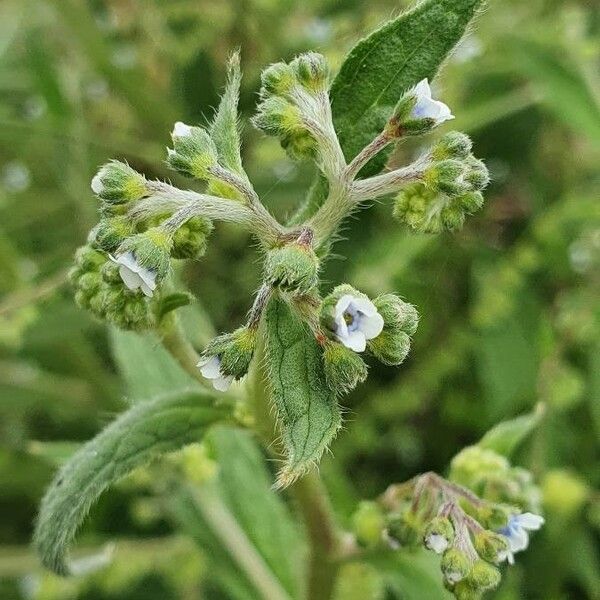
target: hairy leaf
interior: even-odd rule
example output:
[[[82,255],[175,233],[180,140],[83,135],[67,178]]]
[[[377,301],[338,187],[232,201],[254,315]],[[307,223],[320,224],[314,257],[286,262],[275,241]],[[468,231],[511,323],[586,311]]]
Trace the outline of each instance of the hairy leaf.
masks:
[[[273,298],[267,310],[267,353],[271,390],[282,432],[282,440],[287,454],[285,464],[278,475],[277,486],[284,487],[292,483],[318,461],[341,426],[341,413],[334,394],[326,385],[320,349],[316,340],[299,318],[294,315],[286,303],[278,298]]]
[[[534,430],[540,422],[545,412],[544,404],[538,404],[532,412],[498,424],[485,434],[478,444],[482,448],[491,450],[509,458],[516,449]]]
[[[241,78],[239,53],[235,52],[230,58],[228,64],[228,71],[226,87],[219,106],[212,122],[209,127],[209,132],[217,148],[220,161],[224,166],[240,174],[244,174],[240,153],[240,138],[237,108]]]
[[[200,389],[198,384],[175,360],[163,347],[154,335],[123,331],[112,327],[111,334],[112,347],[115,359],[126,386],[126,397],[129,402],[145,401],[158,395],[169,393],[179,390]]]
[[[433,79],[445,59],[459,41],[483,0],[426,0],[396,19],[389,22],[358,43],[349,53],[331,87],[330,93],[334,123],[346,158],[348,162],[382,130],[393,109],[404,92],[425,78]],[[314,213],[323,201],[327,192],[327,184],[321,177],[310,190],[306,203],[293,218],[294,225],[301,222]],[[373,175],[383,168],[386,158],[386,153],[381,153],[362,170],[365,176]]]
[[[60,469],[42,501],[33,541],[44,565],[58,574],[65,575],[70,572],[67,557],[68,547],[81,523],[92,505],[104,490],[134,469],[148,463],[153,458],[160,454],[177,450],[183,446],[201,439],[208,426],[227,417],[230,409],[210,405],[208,396],[194,392],[160,397],[154,400],[138,404],[123,414],[83,447]]]

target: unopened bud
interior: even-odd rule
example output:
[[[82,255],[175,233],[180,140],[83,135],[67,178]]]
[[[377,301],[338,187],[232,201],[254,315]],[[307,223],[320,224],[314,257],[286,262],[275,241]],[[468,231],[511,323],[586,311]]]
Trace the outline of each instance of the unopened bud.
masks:
[[[497,587],[501,580],[501,576],[499,570],[484,560],[476,560],[474,563],[465,583],[474,589],[481,592],[493,589]]]
[[[208,133],[204,128],[187,125],[181,122],[176,122],[172,133],[173,149],[168,149],[167,163],[175,170],[187,176],[205,180],[210,177],[210,169],[217,165],[218,159],[217,150],[213,141]]]
[[[142,175],[125,163],[118,161],[113,161],[104,165],[93,179],[91,185],[93,192],[105,202],[113,204],[120,204],[139,200],[147,194],[147,182],[143,175]]]
[[[436,517],[427,525],[423,540],[426,547],[438,554],[443,554],[454,541],[454,529],[449,518],[445,517]]]
[[[433,149],[432,154],[432,158],[435,162],[450,159],[466,159],[470,154],[473,146],[471,139],[464,133],[453,131],[443,136],[437,143]]]
[[[191,259],[196,260],[200,258],[205,254],[207,246],[207,239],[213,228],[211,221],[202,217],[194,217],[181,226],[175,233],[173,237],[173,245],[171,251],[171,257],[178,259]]]
[[[426,170],[424,174],[424,182],[426,186],[433,190],[439,191],[452,197],[464,194],[470,191],[469,186],[465,181],[465,175],[466,171],[464,163],[458,160],[452,159],[446,159],[446,160],[435,163]]]
[[[83,246],[78,248],[75,254],[75,264],[83,271],[94,271],[99,269],[106,261],[106,256],[89,246]]]
[[[367,366],[360,355],[340,343],[329,341],[324,345],[323,358],[325,374],[327,383],[331,390],[341,394],[345,394],[353,390],[357,385],[365,380],[368,374]]]
[[[490,181],[489,171],[484,163],[480,160],[471,157],[467,162],[467,170],[464,178],[471,186],[474,191],[480,191],[485,189],[489,185]]]
[[[225,378],[230,377],[234,379],[240,379],[247,374],[256,347],[257,333],[255,328],[247,327],[242,327],[231,333],[224,334],[217,337],[210,342],[203,353],[204,360],[208,360],[212,357],[217,357],[219,361],[220,376]]]
[[[503,552],[505,552],[510,548],[506,537],[493,531],[488,530],[484,530],[477,533],[474,537],[474,546],[481,558],[489,562],[494,563],[499,562]]]
[[[262,72],[261,77],[262,88],[261,91],[261,96],[266,97],[269,95],[282,96],[286,96],[297,83],[296,75],[292,66],[286,63],[280,62],[271,65]]]
[[[365,547],[373,547],[380,543],[385,526],[385,518],[381,509],[377,503],[369,501],[362,501],[352,517],[352,524],[354,533],[359,544]]]
[[[449,584],[453,585],[463,580],[470,572],[472,564],[466,553],[455,547],[450,547],[443,555],[441,563],[441,569],[445,579]]]
[[[313,52],[309,52],[299,56],[290,64],[295,73],[300,83],[306,88],[312,91],[317,92],[325,90],[328,82],[329,70],[326,59],[323,55]]]
[[[127,238],[131,236],[135,233],[135,228],[130,220],[123,216],[118,216],[110,218],[103,218],[94,230],[94,242],[98,247],[107,252],[113,252]]]
[[[388,516],[387,527],[388,536],[404,547],[415,547],[421,543],[423,538],[423,524],[421,519],[416,513],[409,509],[407,509],[397,514],[392,514]]]
[[[318,275],[319,263],[311,245],[296,241],[279,248],[272,249],[267,253],[264,270],[265,279],[269,284],[279,287],[283,290],[305,294],[315,287],[318,281]]]

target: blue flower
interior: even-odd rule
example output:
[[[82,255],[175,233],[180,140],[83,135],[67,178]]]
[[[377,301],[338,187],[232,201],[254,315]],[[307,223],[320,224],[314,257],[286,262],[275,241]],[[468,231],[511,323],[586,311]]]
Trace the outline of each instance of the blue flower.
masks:
[[[499,554],[499,561],[508,560],[509,564],[514,564],[514,554],[527,548],[529,543],[529,531],[539,530],[544,523],[544,518],[538,515],[531,513],[524,513],[512,516],[505,527],[501,528],[498,532],[507,538],[509,545],[509,549]]]

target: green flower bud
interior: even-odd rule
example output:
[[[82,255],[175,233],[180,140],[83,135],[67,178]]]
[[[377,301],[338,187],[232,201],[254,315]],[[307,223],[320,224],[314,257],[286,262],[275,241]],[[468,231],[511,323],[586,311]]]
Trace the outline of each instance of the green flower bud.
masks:
[[[470,185],[474,191],[480,191],[485,189],[489,185],[490,181],[489,171],[483,162],[471,156],[467,162],[467,171],[465,175],[465,179]]]
[[[506,526],[511,516],[515,511],[513,507],[501,504],[487,503],[483,506],[478,508],[476,518],[485,528],[492,530],[497,530]]]
[[[501,576],[499,570],[484,560],[476,560],[474,563],[465,583],[475,590],[482,592],[496,588],[499,584],[501,580]]]
[[[385,364],[396,366],[402,363],[408,355],[410,348],[410,337],[416,330],[418,323],[418,313],[412,305],[404,302],[398,297],[392,294],[385,294],[375,299],[373,303],[384,320],[384,325],[382,333],[368,342],[368,348],[375,357]]]
[[[360,355],[341,344],[333,341],[328,341],[325,345],[323,356],[325,374],[328,386],[332,390],[341,394],[345,394],[353,390],[357,385],[365,380],[368,374],[367,366]]]
[[[144,283],[152,291],[155,286],[155,280],[159,281],[166,276],[170,267],[170,253],[172,246],[172,236],[159,226],[150,228],[146,232],[135,235],[125,240],[118,248],[116,261],[120,266],[121,276],[129,289],[134,290],[141,286],[145,292]],[[133,274],[137,274],[142,281],[134,281]]]
[[[113,307],[109,307],[106,312],[106,318],[108,319],[121,329],[137,331],[143,331],[152,328],[155,324],[155,318],[148,299],[143,296],[130,294],[124,295],[124,304]]]
[[[439,191],[452,197],[461,195],[471,191],[468,184],[465,180],[466,171],[465,164],[458,160],[452,159],[448,159],[433,164],[424,172],[424,182],[426,186],[433,190]]]
[[[261,89],[261,96],[265,98],[270,95],[281,96],[287,96],[292,89],[297,83],[296,75],[292,66],[286,63],[280,62],[271,65],[262,72],[261,77],[262,88]]]
[[[94,244],[106,252],[114,252],[123,241],[135,233],[135,228],[129,219],[123,216],[118,216],[110,218],[103,218],[94,230]]]
[[[168,149],[168,155],[167,162],[170,167],[182,174],[187,176],[205,180],[210,178],[210,169],[218,164],[218,156],[216,147],[209,134],[204,128],[189,126],[181,122],[176,122],[172,133],[173,149]]]
[[[304,87],[312,91],[317,92],[323,91],[327,88],[329,73],[329,69],[325,57],[320,54],[312,52],[308,52],[297,57],[290,65],[295,73],[298,80]]]
[[[482,480],[491,475],[503,477],[509,476],[510,464],[506,458],[491,450],[483,449],[478,446],[470,446],[462,450],[452,459],[450,467],[450,479],[455,482],[470,488],[477,493],[481,491],[477,488]]]
[[[356,511],[352,517],[352,527],[358,543],[364,547],[373,547],[377,545],[381,542],[386,523],[384,514],[377,503],[369,501],[361,501]]]
[[[455,547],[450,547],[443,555],[441,563],[441,569],[445,579],[451,586],[465,579],[471,570],[472,564],[466,553]]]
[[[402,331],[411,336],[416,332],[419,321],[419,316],[415,307],[393,294],[383,294],[373,300],[374,304],[384,320],[384,329],[392,329],[398,331]]]
[[[231,377],[235,379],[240,379],[247,374],[256,347],[257,337],[257,332],[255,328],[246,327],[242,327],[231,333],[221,335],[212,340],[208,345],[203,353],[203,357],[205,361],[217,356],[220,362],[219,367],[221,377]]]
[[[112,261],[107,261],[102,267],[100,272],[102,277],[103,281],[110,284],[119,284],[121,281],[121,277],[119,271],[119,265]]]
[[[473,588],[467,580],[464,580],[453,586],[448,584],[449,589],[457,600],[482,600],[483,596],[483,592],[477,589]]]
[[[139,200],[148,194],[147,183],[144,177],[125,163],[118,161],[112,161],[102,166],[92,181],[91,185],[92,189],[96,195],[109,204],[121,204]]]
[[[266,134],[276,136],[292,135],[304,131],[301,114],[298,108],[286,100],[279,97],[269,97],[259,104],[257,113],[252,120],[255,126],[260,129]]]
[[[474,545],[479,555],[486,561],[493,563],[498,562],[501,554],[509,549],[508,541],[506,537],[490,530],[484,530],[477,533],[474,537]]]
[[[408,509],[400,513],[388,515],[387,531],[390,538],[398,542],[401,546],[408,547],[416,547],[422,542],[423,536],[423,524],[421,518],[411,510]]]
[[[77,282],[77,290],[83,293],[88,299],[97,293],[102,283],[102,279],[99,273],[95,272],[86,272],[88,273],[83,273]]]
[[[97,271],[106,261],[106,256],[87,245],[78,248],[75,254],[75,263],[83,272],[92,271]]]
[[[192,259],[196,260],[204,255],[207,247],[207,239],[213,228],[212,222],[206,218],[200,217],[194,217],[181,226],[175,233],[173,237],[173,245],[171,251],[171,257],[178,259]]]
[[[444,553],[454,540],[454,528],[449,518],[438,516],[431,520],[427,526],[423,538],[423,542],[426,547],[438,554]]]
[[[434,147],[432,153],[432,157],[434,161],[442,161],[448,159],[465,159],[470,155],[472,148],[472,140],[465,134],[460,132],[454,131],[448,133],[441,138]]]
[[[271,285],[279,287],[285,291],[296,292],[300,294],[306,294],[318,284],[318,278],[319,262],[310,244],[296,241],[279,248],[272,249],[267,254],[264,269],[265,281]]]
[[[484,198],[482,193],[478,191],[472,191],[460,196],[455,199],[457,204],[461,207],[464,212],[468,214],[471,214],[479,210],[483,206],[484,202]]]

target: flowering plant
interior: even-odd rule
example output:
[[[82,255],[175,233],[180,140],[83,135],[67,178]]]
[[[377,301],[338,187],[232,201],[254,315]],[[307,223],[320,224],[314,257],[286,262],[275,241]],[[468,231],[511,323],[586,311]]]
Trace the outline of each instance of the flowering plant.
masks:
[[[394,197],[393,214],[400,224],[426,234],[458,230],[470,214],[481,208],[489,178],[485,165],[473,155],[471,139],[459,132],[444,133],[408,166],[384,170],[391,149],[406,138],[430,133],[454,117],[450,108],[433,95],[430,81],[481,5],[478,0],[429,0],[373,33],[353,49],[332,82],[325,57],[315,53],[301,54],[290,62],[273,64],[263,72],[259,106],[252,123],[267,135],[275,136],[293,159],[311,161],[319,173],[306,201],[286,225],[273,218],[256,192],[242,164],[237,108],[241,72],[237,53],[229,60],[227,85],[214,118],[206,127],[175,122],[166,161],[175,172],[205,184],[202,192],[182,190],[162,181],[151,181],[124,162],[114,161],[103,166],[91,183],[100,204],[100,221],[78,252],[71,276],[77,304],[121,329],[157,333],[162,344],[195,381],[190,386],[134,406],[72,457],[59,473],[43,501],[35,540],[45,565],[63,575],[74,570],[66,555],[68,546],[91,504],[109,484],[160,454],[180,450],[171,466],[194,502],[207,503],[198,490],[215,475],[197,468],[207,460],[200,445],[213,427],[224,423],[253,431],[268,451],[282,460],[273,488],[291,490],[305,523],[310,550],[305,585],[284,578],[271,563],[239,561],[259,597],[331,599],[344,562],[370,562],[377,554],[424,547],[440,556],[441,581],[458,598],[476,598],[500,582],[498,566],[528,546],[528,531],[541,527],[536,486],[527,472],[511,466],[507,456],[538,422],[540,411],[501,426],[453,458],[448,480],[430,472],[391,486],[377,499],[359,504],[347,532],[338,527],[315,468],[342,428],[342,398],[368,377],[367,356],[389,366],[400,366],[406,358],[420,319],[416,308],[394,292],[371,298],[345,282],[325,294],[319,274],[346,219],[371,201]],[[214,222],[231,222],[250,231],[262,251],[263,277],[244,324],[211,340],[199,355],[178,320],[177,309],[193,301],[189,292],[179,289],[173,266],[175,260],[198,260],[204,255]],[[436,44],[423,44],[434,27]],[[229,545],[245,545],[239,536]]]

